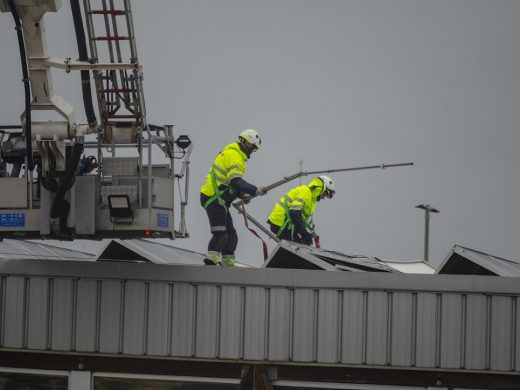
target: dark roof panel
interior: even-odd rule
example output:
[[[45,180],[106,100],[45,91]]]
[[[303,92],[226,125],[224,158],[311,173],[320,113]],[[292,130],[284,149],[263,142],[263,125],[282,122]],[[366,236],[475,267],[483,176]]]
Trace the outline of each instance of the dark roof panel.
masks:
[[[520,263],[513,261],[461,246],[455,245],[441,265],[438,268],[436,273],[441,274],[483,275],[510,276],[520,276]]]
[[[301,269],[339,271],[362,272],[400,272],[383,263],[377,258],[360,255],[342,253],[342,252],[326,250],[286,241],[282,240],[279,244],[273,251],[263,267],[268,268],[278,268]]]

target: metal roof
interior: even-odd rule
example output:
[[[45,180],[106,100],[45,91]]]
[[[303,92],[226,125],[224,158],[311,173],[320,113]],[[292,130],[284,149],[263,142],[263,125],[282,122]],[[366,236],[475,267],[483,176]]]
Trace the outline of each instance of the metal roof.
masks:
[[[317,248],[282,240],[269,256],[264,266],[266,268],[279,268],[302,269],[316,270],[339,271],[362,272],[400,272],[395,269],[388,266],[376,258],[362,255],[350,254],[322,249]]]
[[[333,366],[379,367],[401,369],[410,368],[464,372],[478,370],[494,373],[520,374],[520,279],[488,276],[444,275],[411,275],[383,272],[331,272],[294,269],[248,269],[139,263],[26,260],[0,260],[0,316],[3,325],[0,348],[22,351],[45,351],[52,354],[80,353],[102,355],[162,357],[229,361],[305,363]]]
[[[510,276],[520,276],[520,264],[519,262],[495,256],[479,251],[458,245],[455,245],[448,255],[438,268],[436,273],[441,274],[485,275]]]
[[[0,259],[36,259],[59,260],[95,260],[95,256],[94,254],[58,247],[41,242],[20,240],[5,239],[0,242]]]
[[[203,265],[204,254],[160,243],[155,240],[137,239],[119,240],[121,239],[114,239],[109,241],[101,251],[97,258],[98,261],[139,261],[150,262],[158,264],[180,264]]]

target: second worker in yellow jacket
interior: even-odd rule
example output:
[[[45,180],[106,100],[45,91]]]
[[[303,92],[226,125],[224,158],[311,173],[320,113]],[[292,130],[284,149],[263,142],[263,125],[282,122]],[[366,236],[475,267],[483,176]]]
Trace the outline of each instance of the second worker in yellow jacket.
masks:
[[[275,206],[268,219],[271,231],[277,235],[280,239],[311,245],[314,234],[314,224],[312,219],[316,206],[316,202],[326,198],[332,198],[335,192],[334,184],[331,178],[327,176],[320,176],[315,178],[307,185],[302,185],[294,188],[282,196]]]

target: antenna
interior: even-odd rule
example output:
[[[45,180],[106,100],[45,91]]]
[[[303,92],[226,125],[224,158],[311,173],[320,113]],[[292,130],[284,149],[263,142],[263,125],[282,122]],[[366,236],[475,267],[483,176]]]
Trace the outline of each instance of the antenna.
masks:
[[[300,158],[299,163],[299,172],[300,174],[303,173],[303,160],[304,159]],[[300,175],[299,180],[299,185],[301,185],[302,184],[302,180]]]

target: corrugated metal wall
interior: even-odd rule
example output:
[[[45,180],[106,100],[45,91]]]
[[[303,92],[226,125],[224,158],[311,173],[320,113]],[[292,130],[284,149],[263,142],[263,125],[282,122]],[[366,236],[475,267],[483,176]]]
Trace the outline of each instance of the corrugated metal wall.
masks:
[[[450,276],[424,276],[432,280],[428,289],[437,291],[406,290],[372,283],[373,275],[337,273],[327,288],[328,273],[324,271],[276,270],[287,274],[287,287],[272,282],[273,270],[211,270],[209,277],[207,267],[193,267],[188,273],[200,272],[199,282],[177,276],[168,281],[162,268],[158,270],[159,281],[135,271],[135,279],[111,277],[21,275],[7,274],[0,266],[1,316],[0,344],[2,348],[198,358],[269,361],[315,362],[319,363],[503,371],[520,371],[520,310],[519,287],[499,292],[457,291],[455,287],[446,290],[443,286]],[[379,275],[376,280],[384,281],[386,276],[396,286],[406,286],[409,275]],[[295,272],[304,272],[305,283],[298,284]],[[183,267],[164,266],[174,274]],[[496,277],[467,277],[472,278],[489,278],[497,285]],[[364,287],[354,285],[365,278]],[[240,278],[242,271],[249,277]],[[312,279],[321,281],[313,286]]]

